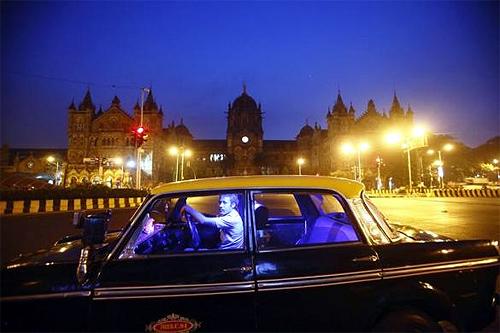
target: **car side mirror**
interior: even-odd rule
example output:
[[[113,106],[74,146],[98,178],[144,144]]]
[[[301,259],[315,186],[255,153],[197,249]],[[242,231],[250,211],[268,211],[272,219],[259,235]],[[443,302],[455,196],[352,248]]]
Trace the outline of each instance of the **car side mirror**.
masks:
[[[110,219],[111,219],[111,210],[108,210],[102,213],[88,215],[83,218],[83,236],[82,238],[83,246],[92,246],[102,244],[104,243],[105,237]]]
[[[82,248],[76,273],[78,282],[82,284],[88,280],[89,274],[89,268],[94,257],[96,247],[104,243],[108,225],[111,218],[111,210],[108,210],[103,213],[85,215],[85,212],[79,212],[78,216],[75,212],[73,223],[78,227],[83,227],[82,244]]]

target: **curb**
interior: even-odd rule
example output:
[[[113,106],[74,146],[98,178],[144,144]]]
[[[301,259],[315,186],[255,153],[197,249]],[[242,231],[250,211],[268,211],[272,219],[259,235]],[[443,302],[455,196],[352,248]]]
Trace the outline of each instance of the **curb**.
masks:
[[[500,189],[436,189],[432,190],[428,189],[423,190],[415,191],[410,194],[406,193],[400,193],[392,191],[386,190],[381,190],[367,191],[367,194],[371,197],[378,198],[401,197],[413,196],[428,197],[475,197],[496,198],[500,198]]]
[[[37,213],[56,212],[75,211],[89,209],[124,208],[130,208],[137,207],[143,202],[144,198],[142,197],[130,197],[126,198],[93,198],[71,199],[61,199],[23,200],[16,200],[0,201],[0,215],[7,215],[22,214]]]

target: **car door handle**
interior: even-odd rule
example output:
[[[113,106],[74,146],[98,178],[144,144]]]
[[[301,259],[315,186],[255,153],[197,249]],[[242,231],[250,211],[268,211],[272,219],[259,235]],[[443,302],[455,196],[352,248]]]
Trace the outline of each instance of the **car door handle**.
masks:
[[[252,271],[252,267],[250,266],[241,266],[243,267],[226,268],[222,270],[225,272],[239,272],[243,273]]]
[[[351,260],[354,262],[373,262],[378,261],[378,257],[374,255],[369,255],[371,256],[358,257]]]

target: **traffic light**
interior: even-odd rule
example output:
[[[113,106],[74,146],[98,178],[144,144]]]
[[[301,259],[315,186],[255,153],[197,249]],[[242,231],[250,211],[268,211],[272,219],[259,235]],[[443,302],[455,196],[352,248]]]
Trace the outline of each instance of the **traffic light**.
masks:
[[[133,142],[136,147],[141,147],[144,142],[147,141],[148,137],[148,132],[143,126],[139,126],[133,130],[134,135],[133,138]]]

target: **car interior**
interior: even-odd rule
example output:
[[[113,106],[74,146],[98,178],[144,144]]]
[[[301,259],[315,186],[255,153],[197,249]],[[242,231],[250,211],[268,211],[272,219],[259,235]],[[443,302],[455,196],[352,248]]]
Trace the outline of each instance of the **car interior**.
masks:
[[[342,198],[334,193],[294,192],[262,192],[254,193],[253,198],[254,216],[257,246],[259,250],[286,248],[331,243],[352,242],[360,240],[342,203]],[[205,215],[213,217],[218,215],[218,202],[219,194],[184,197],[172,198],[160,198],[153,203],[143,218],[142,224],[142,231],[135,236],[134,252],[141,255],[173,253],[177,252],[217,250],[220,243],[220,232],[216,227],[206,224],[196,223],[189,214],[185,214],[182,207],[187,203]],[[244,204],[243,195],[240,192],[238,210],[244,221]]]

